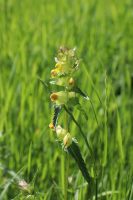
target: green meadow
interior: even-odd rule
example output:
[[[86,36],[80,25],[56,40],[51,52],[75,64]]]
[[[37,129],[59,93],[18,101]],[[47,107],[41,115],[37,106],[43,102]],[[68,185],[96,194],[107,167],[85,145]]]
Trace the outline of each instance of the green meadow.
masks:
[[[15,0],[0,0],[0,200],[23,200],[27,199],[44,200],[133,200],[133,81],[133,4],[132,0],[64,0],[25,0],[21,1]],[[50,100],[50,89],[47,85],[47,81],[50,77],[50,73],[55,65],[55,57],[60,46],[64,46],[70,48],[76,47],[77,57],[81,59],[77,76],[77,84],[89,97],[92,101],[87,101],[81,97],[80,102],[88,117],[88,121],[79,110],[74,110],[74,116],[82,128],[92,148],[95,161],[93,168],[91,158],[87,148],[78,128],[75,123],[71,122],[71,134],[77,139],[80,150],[86,164],[88,171],[96,177],[96,184],[89,186],[92,190],[92,196],[88,194],[88,185],[77,165],[75,161],[68,153],[64,151],[56,140],[55,134],[49,127],[53,114],[53,107]],[[63,117],[61,112],[60,123],[63,123]],[[40,80],[44,80],[44,85]]]

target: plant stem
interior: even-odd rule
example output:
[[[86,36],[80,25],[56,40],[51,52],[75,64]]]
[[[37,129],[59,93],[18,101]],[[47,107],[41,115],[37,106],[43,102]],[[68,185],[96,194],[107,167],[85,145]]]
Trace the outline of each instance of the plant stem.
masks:
[[[62,150],[61,159],[61,181],[62,191],[64,192],[62,192],[65,197],[65,156],[63,151]]]
[[[95,200],[99,199],[98,198],[98,179],[96,177],[96,189],[95,196]]]
[[[64,167],[65,171],[64,176],[65,176],[64,181],[64,200],[67,200],[68,198],[67,189],[68,191],[68,177],[69,163],[69,155],[67,154],[65,154]],[[68,114],[65,110],[65,124],[64,125],[66,130],[69,131],[68,122]]]

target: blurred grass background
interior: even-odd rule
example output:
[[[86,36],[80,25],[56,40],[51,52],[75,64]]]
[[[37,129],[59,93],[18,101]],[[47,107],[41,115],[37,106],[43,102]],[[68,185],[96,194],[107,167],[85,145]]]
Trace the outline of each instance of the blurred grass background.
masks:
[[[89,95],[93,102],[98,120],[98,126],[97,124],[90,104],[82,100],[81,101],[89,116],[89,120],[86,122],[80,113],[76,112],[75,116],[80,122],[92,146],[97,159],[98,177],[98,194],[108,191],[114,191],[109,195],[99,198],[116,200],[133,199],[133,139],[132,135],[133,129],[133,111],[132,107],[133,87],[133,4],[132,0],[105,0],[101,1],[95,0],[72,0],[61,1],[57,0],[25,0],[21,1],[13,0],[0,0],[0,199],[50,199],[54,200],[63,199],[62,192],[62,187],[64,168],[63,152],[55,140],[54,134],[49,130],[48,125],[51,120],[51,114],[52,114],[48,91],[42,86],[37,77],[45,80],[49,78],[51,69],[55,66],[54,59],[58,48],[62,45],[69,47],[77,47],[77,51],[78,57],[82,59],[78,79],[81,89]],[[84,200],[86,195],[86,184],[74,161],[70,157],[69,178],[69,199]],[[86,160],[87,166],[89,166],[88,152],[74,124],[71,127],[72,133],[77,139],[83,155]],[[32,187],[30,194],[24,194],[18,187],[16,180],[20,178],[26,180]]]

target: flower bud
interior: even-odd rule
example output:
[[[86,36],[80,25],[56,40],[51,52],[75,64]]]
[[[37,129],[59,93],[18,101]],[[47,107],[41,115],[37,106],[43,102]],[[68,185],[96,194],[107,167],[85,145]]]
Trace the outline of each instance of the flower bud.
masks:
[[[56,127],[57,138],[60,140],[64,140],[63,139],[67,133],[68,132],[59,125]]]
[[[71,77],[68,82],[70,86],[73,86],[75,82],[73,78]]]
[[[49,126],[50,129],[54,129],[54,127],[53,123],[50,123]]]
[[[70,133],[67,133],[64,138],[63,141],[64,147],[67,148],[71,145],[72,141],[72,135],[71,137]]]

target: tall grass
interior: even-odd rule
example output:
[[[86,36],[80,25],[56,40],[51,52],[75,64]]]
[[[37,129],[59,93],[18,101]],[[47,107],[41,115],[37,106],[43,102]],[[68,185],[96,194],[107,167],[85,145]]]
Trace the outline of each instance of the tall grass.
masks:
[[[133,17],[132,11],[133,5],[131,0],[126,0],[119,1],[111,0],[107,1],[87,0],[82,1],[78,0],[68,1],[35,0],[31,1],[27,0],[20,1],[14,0],[1,0],[0,3],[0,198],[5,200],[8,199],[63,199],[63,176],[64,164],[61,156],[62,152],[59,145],[55,141],[54,135],[49,132],[48,124],[52,115],[51,106],[49,102],[49,97],[48,90],[44,88],[38,79],[47,80],[54,63],[53,59],[59,46],[64,45],[70,47],[76,46],[78,51],[78,56],[82,58],[78,80],[82,90],[86,92],[91,99],[93,103],[98,121],[98,125],[91,105],[84,100],[80,100],[88,114],[88,122],[85,123],[79,112],[75,111],[74,115],[85,133],[87,138],[91,144],[95,155],[98,177],[98,197],[102,199],[110,199],[117,200],[133,198],[132,185],[133,166],[132,162],[133,152],[132,126],[133,114],[132,110],[133,86],[132,68],[133,62],[133,29],[132,25]],[[87,199],[87,185],[74,161],[70,160],[68,173],[69,181],[68,187],[69,199]],[[85,160],[88,168],[92,164],[89,159],[89,153],[80,136],[78,128],[73,123],[70,128],[79,142]],[[32,186],[29,193],[22,191],[18,186],[18,181],[23,179]],[[18,180],[14,174],[20,177]]]

